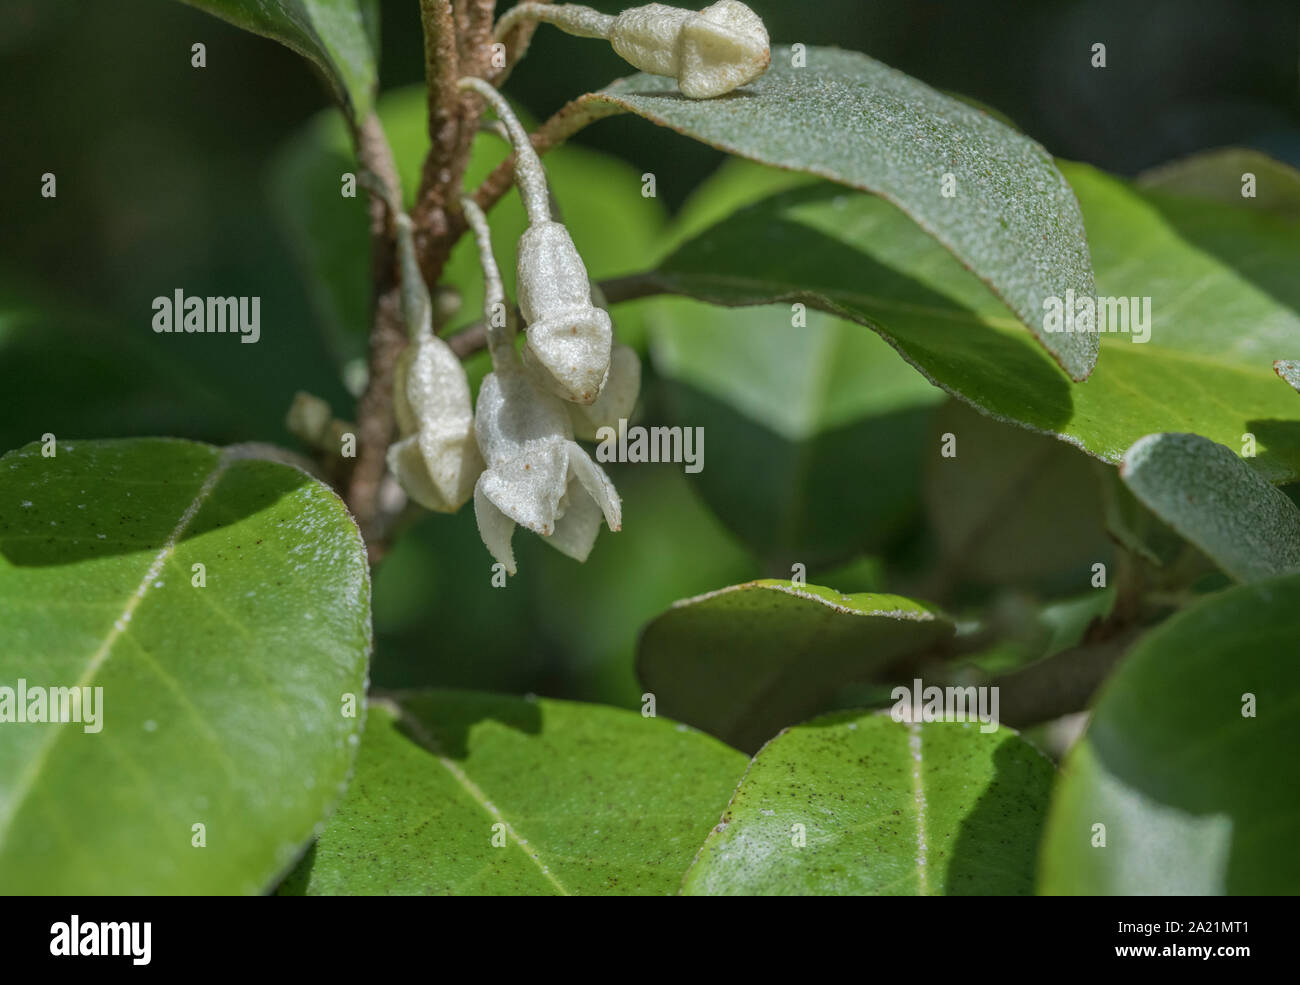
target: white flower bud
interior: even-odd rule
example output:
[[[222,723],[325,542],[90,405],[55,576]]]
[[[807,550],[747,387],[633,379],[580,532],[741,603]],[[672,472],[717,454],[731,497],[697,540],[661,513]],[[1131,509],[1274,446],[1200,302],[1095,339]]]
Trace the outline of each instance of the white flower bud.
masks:
[[[516,524],[527,527],[562,552],[581,561],[586,559],[594,542],[602,515],[612,531],[621,527],[621,505],[614,487],[602,469],[575,443],[564,403],[538,389],[526,373],[515,371],[489,373],[481,386],[475,419],[475,434],[487,464],[474,489],[475,512],[481,536],[491,555],[512,575],[516,571],[511,541]]]
[[[518,246],[517,286],[519,307],[527,326],[523,360],[546,381],[548,390],[564,400],[589,405],[597,399],[609,370],[613,329],[607,312],[593,305],[587,271],[565,226],[555,222],[541,222],[531,225],[521,237]]]
[[[634,66],[650,73],[676,77],[682,94],[690,98],[705,99],[723,95],[762,76],[770,65],[770,46],[768,34],[760,17],[739,0],[721,0],[696,13],[656,3],[623,11],[614,22],[609,38],[618,54]]]
[[[402,439],[388,448],[389,467],[409,496],[420,505],[437,512],[455,513],[470,497],[484,464],[475,439],[470,391],[463,366],[447,344],[430,333],[420,333],[398,362],[395,385],[395,413]]]
[[[689,98],[702,99],[723,95],[760,77],[770,65],[770,40],[761,18],[739,0],[720,0],[697,12],[655,3],[627,10],[615,17],[575,4],[519,3],[502,16],[497,25],[496,37],[503,40],[518,23],[531,19],[551,23],[576,36],[609,38],[618,54],[642,71],[677,78],[681,92]]]
[[[603,427],[617,427],[618,421],[630,419],[638,398],[641,379],[641,365],[635,350],[626,345],[614,344],[608,378],[597,400],[589,406],[570,404],[567,407],[575,435],[579,439],[593,441],[597,440],[597,432]]]

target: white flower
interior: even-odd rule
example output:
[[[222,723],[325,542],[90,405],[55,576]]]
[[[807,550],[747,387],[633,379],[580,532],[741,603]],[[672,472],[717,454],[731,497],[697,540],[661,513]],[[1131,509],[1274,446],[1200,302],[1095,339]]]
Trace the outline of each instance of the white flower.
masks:
[[[521,525],[543,537],[549,544],[574,559],[584,562],[594,544],[602,516],[612,532],[621,528],[621,502],[608,476],[576,442],[564,403],[539,389],[521,369],[504,369],[487,375],[480,390],[475,419],[476,438],[487,464],[474,489],[475,512],[480,534],[491,555],[513,575],[516,569],[511,543],[515,525]]]
[[[484,465],[475,437],[470,391],[464,367],[446,343],[429,332],[422,332],[402,355],[396,368],[395,409],[401,440],[388,447],[388,466],[410,498],[434,512],[454,513],[469,499]]]
[[[587,270],[565,226],[552,220],[531,225],[519,239],[517,275],[518,304],[527,327],[523,352],[525,362],[539,374],[554,395],[578,404],[592,404],[600,393],[611,365],[612,327],[608,312],[593,305]]]

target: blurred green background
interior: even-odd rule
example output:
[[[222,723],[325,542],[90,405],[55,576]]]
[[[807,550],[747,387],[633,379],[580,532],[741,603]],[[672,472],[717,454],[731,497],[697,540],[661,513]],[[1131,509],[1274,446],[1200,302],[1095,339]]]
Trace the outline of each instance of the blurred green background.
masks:
[[[337,199],[337,173],[349,166],[335,126],[312,118],[329,104],[324,88],[298,55],[170,0],[2,0],[0,7],[4,131],[0,289],[0,451],[40,438],[168,434],[219,442],[256,439],[294,444],[281,422],[295,390],[323,395],[343,418],[352,413],[343,370],[361,349],[356,299],[367,272],[362,203]],[[710,467],[692,483],[674,466],[615,467],[627,519],[623,534],[603,535],[589,564],[578,567],[521,533],[516,539],[521,574],[506,590],[492,589],[471,513],[423,519],[376,572],[374,681],[382,686],[431,683],[544,693],[634,705],[639,695],[630,663],[639,626],[674,599],[808,562],[808,578],[849,592],[882,586],[963,600],[962,583],[977,573],[975,592],[1077,584],[1079,563],[1105,549],[1100,530],[1084,530],[1062,557],[1026,559],[1025,570],[933,570],[951,547],[924,513],[945,509],[934,489],[923,497],[919,444],[955,410],[867,331],[816,315],[809,324],[814,349],[870,377],[870,391],[892,394],[888,420],[846,380],[831,413],[801,413],[812,401],[788,369],[809,349],[789,352],[780,312],[715,313],[691,304],[623,306],[614,312],[625,338],[643,347],[648,332],[656,337],[656,362],[648,361],[643,416],[708,426]],[[865,52],[936,87],[972,97],[1004,113],[1055,154],[1128,174],[1202,148],[1249,145],[1300,166],[1299,5],[1292,0],[1122,2],[751,0],[776,41],[840,46]],[[627,218],[593,196],[580,245],[598,277],[648,266],[664,225],[723,160],[721,154],[629,116],[605,121],[579,135],[580,152],[554,165],[556,181],[591,188],[594,174],[631,177]],[[543,28],[506,91],[536,119],[629,70],[606,46]],[[249,346],[228,337],[156,336],[150,329],[151,299],[181,286],[188,294],[261,296],[262,340]],[[746,414],[717,401],[717,388],[656,374],[742,336],[752,356],[739,375],[756,386],[782,387],[771,414]],[[385,93],[420,82],[423,60],[417,0],[384,0],[381,76]],[[829,530],[801,525],[802,481],[834,495],[864,471],[894,478],[873,490],[870,521]],[[764,469],[788,471],[799,480],[777,500],[745,498],[750,476]],[[418,101],[401,95],[416,131],[394,140],[407,183],[418,175]],[[318,227],[340,231],[326,281],[307,275]],[[312,174],[335,183],[335,193],[305,211]],[[656,173],[660,203],[641,203],[635,177]],[[1107,69],[1089,67],[1094,42],[1107,45]],[[190,45],[207,46],[207,68],[190,67]],[[38,193],[44,172],[57,175],[57,199]],[[1087,462],[1064,452],[1063,483]]]

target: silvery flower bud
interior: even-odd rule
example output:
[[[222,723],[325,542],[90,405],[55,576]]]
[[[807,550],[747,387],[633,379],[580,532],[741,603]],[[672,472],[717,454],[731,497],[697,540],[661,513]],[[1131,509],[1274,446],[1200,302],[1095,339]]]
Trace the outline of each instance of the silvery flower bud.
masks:
[[[621,505],[614,487],[602,469],[575,443],[564,403],[537,388],[526,373],[515,371],[489,373],[481,386],[475,419],[475,432],[487,466],[474,488],[475,513],[481,537],[491,554],[512,575],[516,571],[511,541],[516,523],[534,531],[557,549],[582,562],[593,546],[602,516],[612,531],[621,527]]]
[[[770,65],[770,40],[762,20],[750,8],[736,0],[721,0],[696,13],[655,3],[621,12],[613,23],[609,39],[619,55],[636,67],[651,73],[675,77],[684,96],[698,100],[722,95],[761,77]]]
[[[388,465],[410,498],[431,511],[454,513],[469,499],[484,465],[475,438],[469,385],[463,366],[447,344],[430,333],[421,333],[402,355],[395,370],[395,413],[402,438],[388,449]]]
[[[503,14],[496,27],[498,41],[506,37],[519,23],[529,20],[551,23],[576,36],[609,38],[618,54],[642,71],[676,78],[683,95],[697,100],[723,95],[760,77],[770,65],[770,48],[767,30],[758,15],[738,0],[720,0],[698,12],[653,3],[627,10],[615,17],[581,5],[522,2]]]
[[[518,244],[517,288],[518,304],[528,329],[523,350],[524,361],[544,379],[552,393],[567,401],[589,405],[597,399],[609,370],[613,329],[607,312],[593,305],[586,269],[566,228],[558,222],[536,222],[523,233]]]

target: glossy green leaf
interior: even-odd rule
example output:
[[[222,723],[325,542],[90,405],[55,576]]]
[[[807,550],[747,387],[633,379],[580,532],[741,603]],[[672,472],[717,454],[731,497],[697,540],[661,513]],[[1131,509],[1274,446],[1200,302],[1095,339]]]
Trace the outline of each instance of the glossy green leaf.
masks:
[[[1293,894],[1300,883],[1300,856],[1293,849],[1300,832],[1300,786],[1292,782],[1294,751],[1300,742],[1300,664],[1295,659],[1297,609],[1300,605],[1300,576],[1293,575],[1231,589],[1203,600],[1148,634],[1130,653],[1098,697],[1087,734],[1065,760],[1043,841],[1040,891],[1050,894],[1119,895]]]
[[[340,795],[357,743],[369,647],[369,574],[361,538],[345,507],[329,490],[297,469],[245,457],[247,452],[161,438],[97,442],[60,441],[49,458],[36,443],[0,457],[0,689],[0,718],[18,714],[17,688],[92,688],[99,725],[8,721],[0,726],[0,884],[13,893],[93,894],[258,893],[288,866]],[[201,826],[207,847],[193,847]]]
[[[342,804],[315,846],[281,889],[289,894],[508,895],[664,895],[674,893],[697,848],[717,819],[744,768],[744,757],[713,739],[666,720],[594,705],[449,691],[405,692],[372,705],[354,779]]]
[[[645,690],[655,696],[658,712],[703,729],[742,749],[752,752],[780,730],[824,709],[838,686],[871,678],[902,657],[927,651],[952,635],[953,625],[942,613],[924,604],[898,596],[879,594],[844,595],[829,588],[769,579],[733,586],[679,602],[645,626],[638,646],[637,671]]]
[[[1074,380],[1088,377],[1098,356],[1095,334],[1049,334],[1041,329],[1043,298],[1093,292],[1093,279],[1083,225],[1075,197],[1049,155],[1035,142],[984,113],[864,55],[832,48],[806,47],[806,65],[796,66],[789,46],[775,46],[769,71],[754,83],[718,100],[682,99],[674,79],[642,74],[621,80],[578,101],[588,109],[629,111],[723,150],[782,168],[815,174],[876,195],[898,207],[998,294]]]
[[[290,139],[273,164],[271,180],[277,215],[288,234],[306,276],[320,316],[342,361],[364,356],[370,304],[369,244],[364,190],[355,198],[341,197],[341,175],[357,170],[347,131],[334,114],[320,114]],[[624,274],[651,264],[665,215],[658,200],[641,196],[641,172],[607,155],[575,146],[562,146],[546,156],[545,165],[565,219],[593,279]],[[394,152],[408,205],[413,201],[420,178],[420,165],[428,151],[426,95],[422,85],[384,93],[376,108]],[[452,332],[482,318],[483,287],[477,252],[471,236],[459,241],[444,272],[443,284],[461,292],[463,308],[447,325]],[[509,296],[514,297],[516,243],[527,224],[520,198],[513,191],[489,213],[495,252]],[[476,140],[465,178],[466,187],[473,188],[509,154],[503,140],[487,132]],[[639,344],[643,332],[636,309],[623,308],[614,313],[616,334],[631,344]]]
[[[1065,169],[1082,203],[1101,297],[1151,297],[1150,341],[1139,344],[1132,333],[1105,333],[1099,367],[1085,385],[1071,385],[1040,350],[1025,339],[1010,312],[901,214],[875,198],[824,185],[787,192],[735,214],[666,259],[656,277],[663,289],[730,306],[797,300],[849,317],[877,331],[930,380],[995,417],[1057,436],[1112,464],[1142,435],[1162,431],[1186,431],[1236,446],[1247,431],[1259,440],[1257,466],[1270,482],[1300,479],[1300,405],[1270,377],[1273,359],[1294,356],[1300,344],[1300,226],[1286,219],[1210,202],[1135,191],[1123,182],[1077,164]]]
[[[968,581],[1056,592],[1076,592],[1089,587],[1094,563],[1111,564],[1114,552],[1103,522],[1102,496],[1094,461],[1064,443],[999,422],[953,400],[936,417],[926,439],[924,496],[929,526],[933,530],[941,558],[935,593],[945,598],[956,583]]]
[[[1300,511],[1287,496],[1262,479],[1256,471],[1229,449],[1195,434],[1156,434],[1142,438],[1126,453],[1119,472],[1128,488],[1165,523],[1198,547],[1227,573],[1239,581],[1250,581],[1300,570]]]
[[[378,0],[181,0],[252,33],[278,41],[314,63],[334,89],[340,102],[353,120],[359,123],[372,110],[377,87],[379,11]]]
[[[682,885],[686,895],[1016,895],[1032,893],[1036,852],[1055,768],[1046,757],[1006,727],[984,733],[977,722],[904,723],[882,714],[851,712],[827,716],[788,730],[767,744],[753,760],[722,819],[705,843]]]

